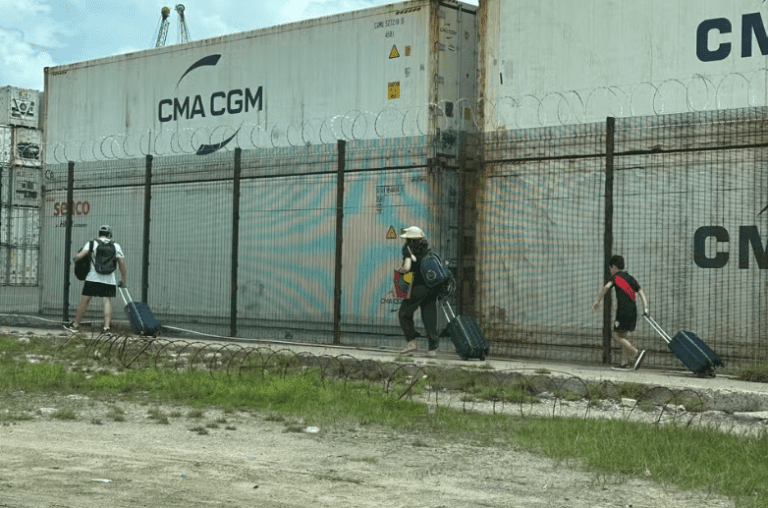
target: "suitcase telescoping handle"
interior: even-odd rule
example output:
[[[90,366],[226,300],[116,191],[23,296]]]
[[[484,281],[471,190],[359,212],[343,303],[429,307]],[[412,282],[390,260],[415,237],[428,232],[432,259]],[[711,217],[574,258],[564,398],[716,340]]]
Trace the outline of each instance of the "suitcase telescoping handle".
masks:
[[[648,315],[644,315],[645,319],[656,332],[668,343],[670,343],[672,339],[670,337],[656,322],[652,317]]]
[[[451,322],[456,316],[453,310],[447,300],[441,299],[440,300],[440,305],[446,317],[447,321],[447,322]],[[450,311],[450,316],[448,312],[448,311]],[[448,310],[445,309],[447,308]]]
[[[129,303],[133,301],[129,293],[128,292],[127,288],[122,287],[118,286],[118,291],[124,303],[124,305],[128,305]]]

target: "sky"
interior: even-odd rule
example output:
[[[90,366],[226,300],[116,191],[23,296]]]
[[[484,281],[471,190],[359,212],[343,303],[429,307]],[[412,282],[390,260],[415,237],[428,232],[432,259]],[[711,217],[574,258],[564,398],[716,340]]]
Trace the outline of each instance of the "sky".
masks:
[[[43,90],[43,69],[47,66],[55,66],[147,49],[154,47],[161,18],[160,11],[164,5],[172,9],[166,45],[177,42],[179,25],[174,3],[165,3],[161,0],[0,0],[0,85]],[[196,40],[394,3],[390,0],[258,0],[250,2],[230,0],[182,0],[185,7],[185,13],[190,39]],[[478,6],[477,0],[464,2]]]

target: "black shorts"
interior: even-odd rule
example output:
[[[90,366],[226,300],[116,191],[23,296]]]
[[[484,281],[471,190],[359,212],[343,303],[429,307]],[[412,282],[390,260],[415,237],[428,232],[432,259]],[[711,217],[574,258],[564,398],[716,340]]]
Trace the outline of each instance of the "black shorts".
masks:
[[[637,313],[627,312],[623,313],[617,313],[616,318],[614,325],[614,330],[617,331],[631,332],[635,330],[637,318]]]
[[[100,297],[116,297],[116,286],[111,284],[106,284],[98,282],[86,281],[83,287],[82,294],[83,296]]]

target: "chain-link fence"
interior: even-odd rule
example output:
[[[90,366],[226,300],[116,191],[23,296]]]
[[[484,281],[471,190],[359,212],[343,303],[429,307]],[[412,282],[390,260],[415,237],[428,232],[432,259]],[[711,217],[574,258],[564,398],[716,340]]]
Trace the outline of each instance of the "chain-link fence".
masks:
[[[635,276],[648,294],[651,312],[671,336],[679,329],[693,330],[727,360],[739,363],[768,359],[768,323],[765,310],[768,299],[768,215],[763,211],[768,203],[768,173],[765,162],[768,128],[765,109],[747,109],[613,120],[600,124],[506,132],[486,136],[484,191],[477,231],[481,239],[478,252],[482,290],[479,300],[488,334],[498,343],[496,349],[515,356],[590,362],[608,361],[613,316],[610,302],[603,314],[595,315],[590,308],[605,279],[608,260],[613,253],[625,256],[627,272]],[[678,365],[661,340],[640,319],[635,335],[639,348],[652,350],[647,365]]]
[[[100,224],[110,224],[128,260],[128,286],[137,300],[147,301],[161,322],[219,335],[262,336],[341,343],[341,331],[380,345],[382,336],[398,335],[397,304],[391,279],[401,260],[400,228],[416,224],[428,232],[431,244],[449,260],[455,255],[456,170],[430,158],[431,143],[424,137],[280,149],[221,152],[204,157],[185,155],[48,165],[45,194],[43,267],[42,313],[69,318],[77,301],[80,285],[73,283],[69,258],[95,236]],[[71,222],[54,212],[56,203],[70,202]],[[95,320],[101,309],[91,309]]]
[[[651,313],[671,334],[683,328],[696,332],[733,366],[766,360],[768,237],[768,176],[765,169],[766,111],[765,107],[622,119],[531,129],[497,130],[477,138],[444,132],[431,136],[356,139],[330,144],[292,143],[282,147],[230,148],[201,156],[192,150],[198,142],[215,147],[217,138],[151,137],[132,143],[108,136],[96,142],[49,148],[66,162],[45,165],[39,216],[39,244],[28,249],[36,280],[26,286],[14,287],[6,274],[0,295],[5,311],[63,320],[73,315],[81,287],[71,276],[71,256],[93,238],[101,224],[110,224],[128,259],[128,285],[135,299],[147,302],[164,324],[219,335],[389,346],[402,342],[391,275],[400,262],[400,227],[418,224],[458,275],[460,310],[478,316],[498,355],[592,363],[611,362],[610,332],[615,302],[597,315],[589,308],[604,281],[608,256],[620,253],[649,296]],[[633,337],[639,346],[650,350],[648,366],[678,365],[659,338],[641,321]],[[371,128],[362,115],[338,125],[339,133],[355,137]],[[20,231],[24,217],[5,207],[0,228]],[[377,114],[379,127],[395,111]],[[93,307],[88,319],[100,320],[100,309]],[[400,112],[399,128],[410,115]]]

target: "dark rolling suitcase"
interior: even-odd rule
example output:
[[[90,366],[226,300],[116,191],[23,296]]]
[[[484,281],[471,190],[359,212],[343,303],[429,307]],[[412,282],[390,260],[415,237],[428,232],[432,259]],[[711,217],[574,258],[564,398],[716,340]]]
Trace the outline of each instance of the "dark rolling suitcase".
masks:
[[[654,330],[658,332],[667,343],[669,348],[676,357],[690,370],[700,377],[715,377],[715,368],[724,366],[724,362],[708,345],[692,332],[686,331],[680,331],[672,338],[658,325],[654,319],[649,316],[644,316]]]
[[[134,331],[139,334],[145,336],[155,336],[160,332],[161,328],[150,308],[145,302],[133,302],[126,288],[117,287],[125,304],[125,308]]]
[[[490,350],[489,344],[478,324],[476,320],[470,317],[455,315],[450,305],[447,301],[440,299],[439,302],[448,322],[446,328],[455,346],[457,354],[464,360],[473,359],[477,359],[484,361]]]

